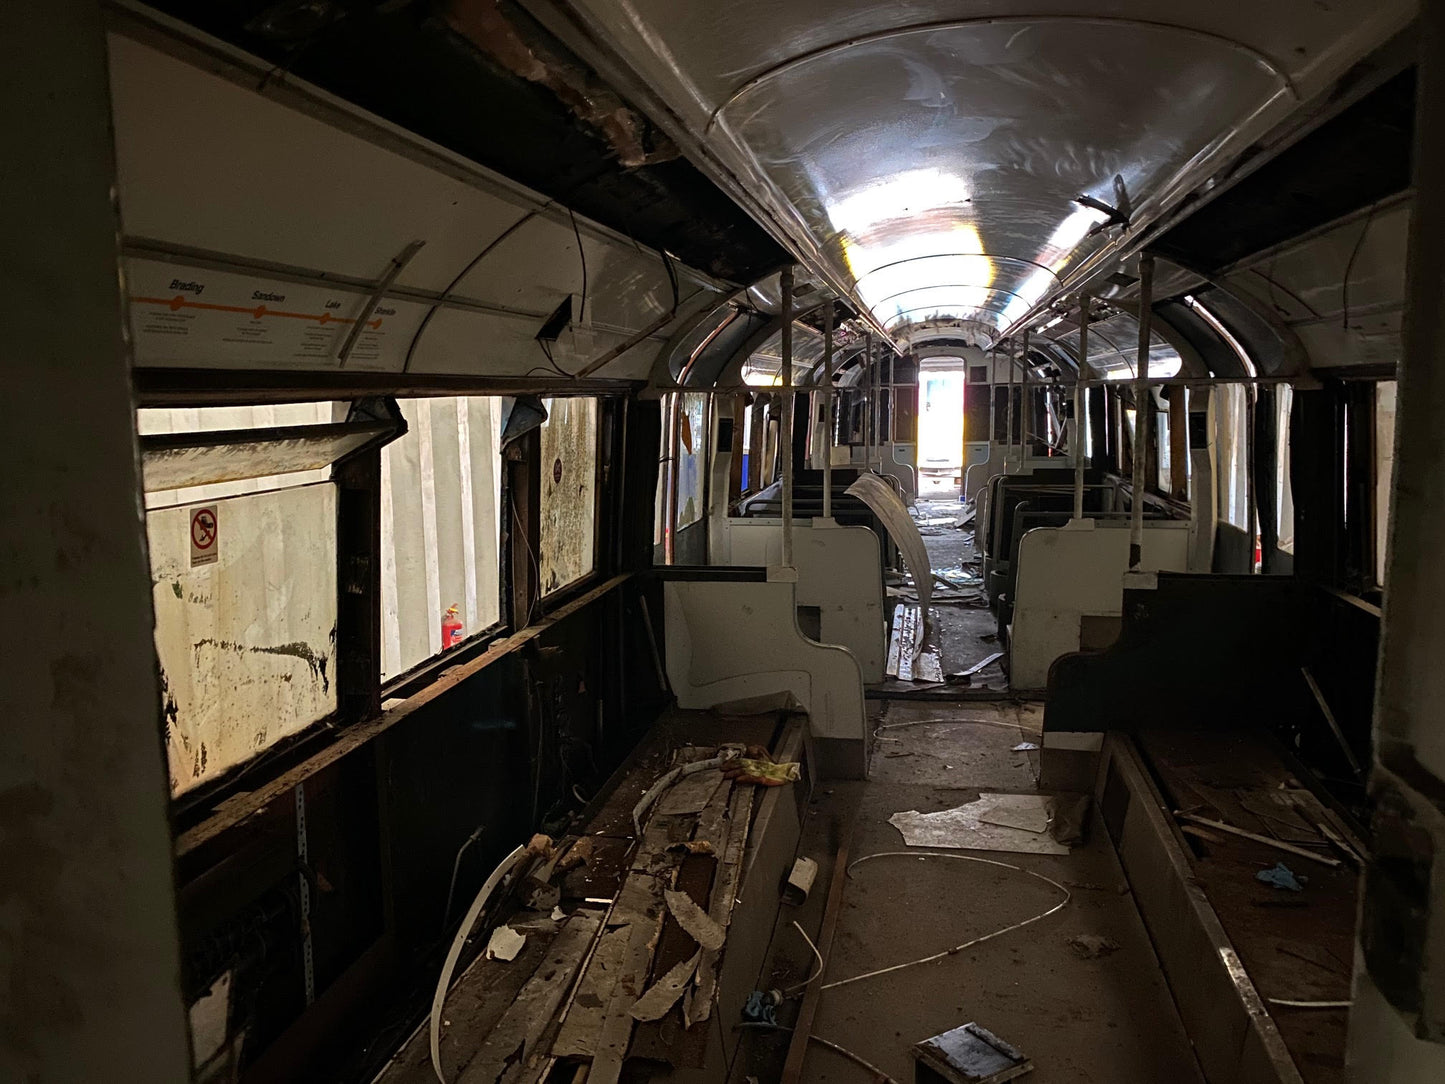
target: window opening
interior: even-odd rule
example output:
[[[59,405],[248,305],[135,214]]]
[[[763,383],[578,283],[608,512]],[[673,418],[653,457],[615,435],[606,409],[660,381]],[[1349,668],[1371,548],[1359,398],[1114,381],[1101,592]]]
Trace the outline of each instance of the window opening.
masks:
[[[166,747],[172,796],[179,796],[258,756],[281,740],[300,733],[336,710],[337,540],[338,487],[330,480],[334,461],[387,440],[400,430],[400,420],[383,401],[353,405],[324,402],[268,407],[146,408],[138,411],[158,661],[161,676]]]
[[[1376,584],[1383,587],[1385,579],[1389,519],[1392,492],[1397,396],[1397,381],[1391,380],[1378,382],[1375,389],[1375,446],[1376,458],[1375,481],[1375,574]]]
[[[541,481],[539,556],[539,575],[542,595],[550,595],[595,571],[595,547],[598,401],[594,396],[544,399],[548,417],[539,430]]]
[[[389,681],[497,624],[501,616],[500,543],[500,448],[502,399],[494,397],[442,397],[401,400],[399,406],[410,427],[406,435],[383,449],[381,470],[382,636],[382,681]]]
[[[1220,468],[1220,497],[1223,519],[1231,525],[1245,531],[1249,529],[1246,433],[1247,425],[1246,390],[1242,385],[1232,384],[1218,387],[1217,445]]]
[[[1290,468],[1290,423],[1293,395],[1293,386],[1281,383],[1276,390],[1277,415],[1276,426],[1277,447],[1276,468],[1276,493],[1278,534],[1277,547],[1282,552],[1294,554],[1294,512]]]

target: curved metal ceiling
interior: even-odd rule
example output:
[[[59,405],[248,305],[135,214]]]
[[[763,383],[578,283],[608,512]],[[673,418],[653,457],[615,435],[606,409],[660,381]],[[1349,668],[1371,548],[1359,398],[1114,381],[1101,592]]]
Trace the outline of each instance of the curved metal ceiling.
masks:
[[[1344,0],[1325,9],[1310,0],[1282,0],[1264,6],[1229,0],[1203,5],[1170,5],[1164,17],[1149,0],[1116,0],[1092,14],[1058,1],[1030,11],[1016,0],[981,0],[960,20],[957,5],[935,0],[879,4],[866,0],[741,0],[727,5],[679,4],[673,0],[572,0],[571,5],[691,134],[696,148],[740,184],[804,259],[876,319],[903,331],[918,318],[981,320],[996,338],[1043,302],[1103,269],[1151,222],[1405,22],[1414,10],[1408,0]],[[1078,202],[1080,195],[1115,208],[1127,199],[1134,231],[1100,227],[1107,213]],[[993,312],[972,303],[970,290],[1001,291],[1013,299]],[[904,294],[956,286],[947,305],[911,302]]]

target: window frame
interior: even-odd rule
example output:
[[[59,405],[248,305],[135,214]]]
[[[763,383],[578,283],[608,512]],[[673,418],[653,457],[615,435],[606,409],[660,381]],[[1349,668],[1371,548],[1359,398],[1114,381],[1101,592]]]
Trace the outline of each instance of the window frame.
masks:
[[[333,465],[329,480],[338,486],[337,563],[337,710],[209,781],[169,799],[177,837],[213,819],[226,800],[268,785],[342,739],[357,724],[377,721],[394,702],[411,697],[526,627],[513,621],[517,533],[513,528],[512,503],[536,499],[540,447],[534,430],[503,444],[500,468],[502,531],[499,579],[502,596],[501,619],[451,649],[383,683],[381,677],[380,467],[383,438],[368,442]],[[544,395],[550,398],[593,397],[598,404],[594,491],[593,567],[588,573],[535,603],[533,624],[570,605],[616,573],[621,566],[625,472],[619,469],[627,442],[628,397],[636,385],[581,383],[520,391],[515,381],[490,381],[485,378],[434,378],[409,386],[389,374],[313,374],[145,369],[132,374],[136,408],[197,408],[217,406],[262,406],[326,400],[359,404],[387,403],[401,417],[393,398]],[[218,375],[233,380],[229,386],[216,387]],[[405,421],[390,440],[405,433]],[[539,539],[534,523],[529,538]],[[526,494],[518,483],[525,474]]]

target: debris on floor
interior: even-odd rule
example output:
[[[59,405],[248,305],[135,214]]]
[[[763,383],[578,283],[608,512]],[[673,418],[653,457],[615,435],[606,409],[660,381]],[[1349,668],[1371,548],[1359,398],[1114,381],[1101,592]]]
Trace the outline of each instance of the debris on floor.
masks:
[[[1104,936],[1092,934],[1081,934],[1070,938],[1067,942],[1077,956],[1082,959],[1096,959],[1108,956],[1120,949],[1120,944],[1112,939]]]
[[[978,587],[982,585],[982,576],[978,573],[960,568],[953,568],[933,569],[934,577],[953,587],[960,588]]]
[[[685,892],[668,889],[663,893],[669,911],[682,929],[703,949],[715,952],[722,947],[725,939],[725,931]]]
[[[973,677],[992,664],[1002,659],[1005,653],[1000,651],[991,654],[968,669],[958,673],[950,674],[948,678],[950,682],[970,683]]]
[[[1070,847],[1055,840],[1048,832],[1050,817],[1050,798],[1044,795],[983,793],[976,800],[954,808],[932,813],[922,813],[916,810],[895,813],[888,822],[899,830],[908,846],[1050,854],[1068,854]]]
[[[629,1015],[635,1020],[644,1022],[658,1020],[676,1004],[686,989],[701,960],[702,949],[690,958],[676,965],[644,993],[630,1008]]]
[[[1001,1084],[1031,1071],[1034,1065],[1021,1051],[976,1023],[972,1022],[915,1044],[912,1051],[916,1060],[947,1084]],[[931,1079],[920,1073],[918,1080]]]
[[[643,771],[601,815],[606,826],[555,844],[543,835],[516,849],[493,874],[468,913],[458,940],[464,943],[495,890],[520,910],[488,932],[486,947],[457,985],[470,984],[472,991],[515,981],[485,1020],[443,1029],[442,1016],[461,945],[455,945],[438,983],[429,1028],[420,1030],[391,1065],[398,1084],[430,1062],[431,1075],[450,1080],[540,1079],[551,1058],[588,1062],[597,1080],[615,1079],[628,1059],[663,1060],[678,1068],[698,1068],[707,1054],[708,1021],[716,1004],[720,970],[726,958],[728,931],[740,893],[752,811],[764,785],[783,785],[799,777],[800,729],[792,727],[775,757],[762,745],[678,746]],[[541,889],[553,900],[567,877],[566,910],[556,902],[534,907]],[[615,856],[586,872],[604,847]]]
[[[487,958],[509,962],[515,959],[525,945],[526,937],[514,930],[510,926],[502,925],[493,930],[485,950]]]
[[[1308,877],[1301,875],[1297,875],[1286,866],[1282,861],[1270,869],[1260,871],[1256,873],[1256,880],[1272,886],[1277,889],[1299,892],[1303,890],[1304,884],[1308,882]]]
[[[1088,823],[1091,800],[1089,794],[1081,795],[1058,795],[1051,798],[1051,813],[1049,825],[1050,834],[1060,845],[1071,846],[1083,842]]]
[[[1334,868],[1341,866],[1341,861],[1327,855],[1314,853],[1298,846],[1239,828],[1227,823],[1184,811],[1176,811],[1175,815],[1178,820],[1243,838]]]
[[[774,762],[764,749],[750,747],[744,756],[735,758],[724,767],[722,774],[724,778],[736,782],[765,786],[778,786],[801,779],[801,765],[797,762]]]
[[[777,1026],[776,1009],[781,1000],[774,991],[753,990],[749,995],[742,1011],[743,1022]]]
[[[819,868],[817,860],[804,856],[796,858],[783,890],[783,902],[792,905],[798,905],[806,901],[816,878]]]

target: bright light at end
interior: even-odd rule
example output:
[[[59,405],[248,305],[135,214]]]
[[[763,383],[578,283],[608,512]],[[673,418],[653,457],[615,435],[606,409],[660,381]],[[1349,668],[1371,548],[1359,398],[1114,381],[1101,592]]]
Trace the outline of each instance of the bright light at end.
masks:
[[[969,192],[960,178],[930,168],[905,172],[878,183],[854,191],[826,208],[832,226],[837,231],[857,239],[874,227],[894,220],[915,218],[930,211],[959,207],[969,202]]]

